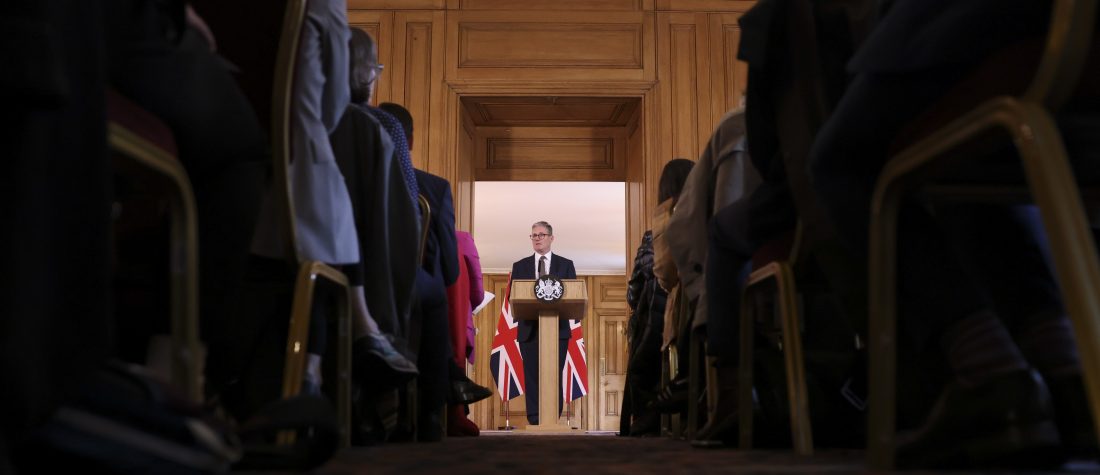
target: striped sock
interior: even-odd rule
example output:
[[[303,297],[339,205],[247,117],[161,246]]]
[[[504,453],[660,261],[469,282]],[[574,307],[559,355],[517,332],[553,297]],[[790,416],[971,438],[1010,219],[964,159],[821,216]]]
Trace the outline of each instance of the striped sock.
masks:
[[[1064,314],[1059,314],[1053,318],[1034,320],[1023,325],[1017,335],[1020,348],[1028,358],[1045,377],[1056,377],[1080,374],[1080,360],[1071,323]]]
[[[959,321],[946,331],[941,340],[950,366],[954,371],[956,380],[963,385],[973,387],[1005,373],[1027,369],[1028,365],[1007,330],[995,314],[989,311],[981,311]]]

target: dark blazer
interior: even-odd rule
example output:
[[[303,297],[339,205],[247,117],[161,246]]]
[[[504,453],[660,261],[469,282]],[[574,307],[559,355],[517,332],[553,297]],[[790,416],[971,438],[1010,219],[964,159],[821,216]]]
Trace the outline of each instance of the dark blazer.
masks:
[[[420,170],[415,170],[416,178],[420,192],[427,200],[431,208],[429,235],[423,265],[425,270],[431,273],[439,272],[443,278],[445,286],[449,286],[456,282],[459,274],[457,244],[455,233],[455,215],[452,195],[450,185],[447,180]]]
[[[1017,39],[1040,34],[1047,29],[1051,10],[1050,3],[1027,0],[896,0],[880,21],[862,49],[852,58],[848,70],[853,73],[901,73],[925,70],[946,66],[968,65]]]
[[[417,266],[416,260],[419,224],[409,208],[409,198],[400,169],[392,154],[384,156],[381,125],[360,106],[350,105],[336,130],[330,137],[336,160],[345,179],[352,202],[360,246],[361,261],[358,280],[362,283],[370,312],[383,331],[393,334],[407,327],[412,310],[413,290]]]
[[[551,264],[548,273],[562,279],[577,279],[573,261],[555,253],[551,260]],[[512,268],[511,279],[535,279],[535,266],[534,253],[531,255],[514,263]],[[522,342],[532,340],[537,333],[538,322],[534,321],[522,320],[519,323],[517,340]],[[570,334],[568,321],[563,319],[559,323],[559,339],[568,339]]]

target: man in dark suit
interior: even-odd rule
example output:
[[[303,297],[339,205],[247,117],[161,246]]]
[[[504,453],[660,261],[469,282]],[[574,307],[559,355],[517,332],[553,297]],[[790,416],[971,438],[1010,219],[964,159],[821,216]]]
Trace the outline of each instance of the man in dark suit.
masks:
[[[551,224],[540,220],[532,225],[530,237],[534,253],[529,256],[514,263],[511,272],[511,279],[532,279],[546,275],[552,275],[561,279],[576,279],[576,272],[573,262],[565,257],[552,254],[551,248],[554,238]],[[527,418],[530,424],[539,424],[538,375],[539,368],[538,353],[538,321],[520,320],[517,338],[519,342],[524,365]],[[568,321],[563,319],[559,323],[559,367],[563,366],[570,331]],[[559,392],[559,412],[561,405],[560,390]]]
[[[458,279],[458,259],[454,225],[454,213],[453,200],[449,182],[442,178],[416,169],[415,174],[420,192],[427,200],[431,209],[428,240],[425,248],[424,257],[415,282],[417,300],[414,307],[413,338],[419,340],[414,342],[420,376],[418,383],[420,395],[419,399],[418,438],[422,441],[436,441],[442,439],[442,409],[447,399],[449,378],[448,357],[451,353],[448,333],[446,287]]]

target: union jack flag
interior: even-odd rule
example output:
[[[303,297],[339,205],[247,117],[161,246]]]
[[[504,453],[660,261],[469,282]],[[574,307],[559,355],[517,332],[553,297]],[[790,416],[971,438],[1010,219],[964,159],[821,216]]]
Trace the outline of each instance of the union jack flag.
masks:
[[[497,384],[497,392],[503,402],[524,394],[525,381],[524,377],[522,356],[517,339],[518,335],[518,324],[512,317],[509,300],[511,279],[509,274],[509,283],[505,292],[500,314],[493,339],[493,345],[490,357],[490,367]]]
[[[586,352],[581,322],[576,320],[569,320],[570,334],[561,377],[563,399],[566,403],[585,396],[588,391]]]

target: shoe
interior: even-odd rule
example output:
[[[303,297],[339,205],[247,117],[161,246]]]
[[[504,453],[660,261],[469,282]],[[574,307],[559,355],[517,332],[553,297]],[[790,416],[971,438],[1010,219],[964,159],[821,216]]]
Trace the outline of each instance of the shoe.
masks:
[[[1046,383],[1050,391],[1054,407],[1055,419],[1063,444],[1070,456],[1077,458],[1085,458],[1094,459],[1100,456],[1096,434],[1081,375],[1077,374],[1067,376],[1047,378]]]
[[[735,366],[723,366],[717,368],[717,378],[715,382],[718,387],[718,394],[714,412],[703,427],[696,433],[695,437],[691,442],[691,446],[699,448],[712,448],[725,446],[735,441],[738,434],[738,412],[737,375]]]
[[[660,390],[655,400],[648,403],[647,407],[660,413],[667,414],[687,411],[688,387],[688,380],[685,378],[678,380],[674,380]]]
[[[539,419],[538,415],[534,415],[534,416],[529,415],[528,414],[527,419],[529,425],[538,425],[539,423]]]
[[[691,442],[692,446],[698,448],[711,448],[722,447],[730,444],[736,440],[738,427],[738,412],[736,409],[723,414],[718,413],[702,427]]]
[[[321,389],[321,385],[317,381],[308,379],[303,379],[300,390],[299,395],[305,395],[319,397],[323,396]]]
[[[469,420],[465,413],[464,406],[458,405],[451,405],[448,412],[447,435],[450,437],[475,437],[480,435],[480,428],[473,422]]]
[[[641,437],[658,435],[660,430],[660,416],[655,412],[648,411],[640,415],[636,415],[631,422],[628,435],[634,437]]]
[[[442,408],[436,409],[434,408],[429,410],[422,410],[418,415],[416,438],[416,442],[438,442],[442,441],[444,435],[442,413]]]
[[[899,435],[896,447],[896,463],[899,468],[977,468],[1002,467],[1043,469],[1055,467],[1064,462],[1064,453],[1060,446],[1059,434],[1054,423],[1050,397],[1045,386],[1033,372],[1020,370],[1009,373],[974,387],[964,387],[954,382],[945,389],[922,427],[912,433]]]
[[[352,353],[353,363],[353,376],[359,381],[370,381],[372,386],[382,389],[391,389],[410,380],[418,375],[418,371],[415,365],[395,349],[389,338],[379,335],[369,335],[356,339],[353,343]]]
[[[463,375],[460,379],[452,380],[448,401],[451,404],[468,405],[489,398],[493,393],[491,389],[478,385]]]

